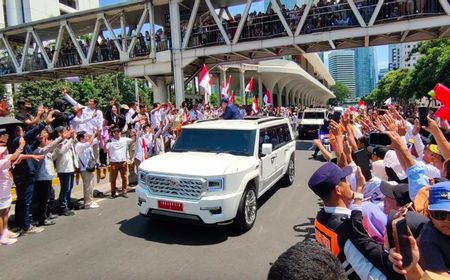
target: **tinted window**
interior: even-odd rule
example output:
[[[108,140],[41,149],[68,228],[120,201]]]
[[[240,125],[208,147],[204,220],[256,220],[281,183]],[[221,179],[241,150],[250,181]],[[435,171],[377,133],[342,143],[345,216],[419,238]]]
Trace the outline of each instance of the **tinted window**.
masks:
[[[219,153],[228,153],[237,155],[252,156],[254,152],[254,146],[256,134],[256,130],[224,130],[216,129],[218,130],[210,129],[183,129],[173,148],[173,152],[185,152],[189,151]]]
[[[276,127],[272,127],[260,130],[259,148],[259,152],[261,155],[262,151],[262,144],[264,144],[269,143],[273,145],[273,150],[275,150],[285,145],[291,141],[292,141],[292,139],[289,128],[287,124],[283,125],[277,126]]]
[[[304,119],[324,119],[325,117],[325,116],[324,112],[305,112],[303,118]]]

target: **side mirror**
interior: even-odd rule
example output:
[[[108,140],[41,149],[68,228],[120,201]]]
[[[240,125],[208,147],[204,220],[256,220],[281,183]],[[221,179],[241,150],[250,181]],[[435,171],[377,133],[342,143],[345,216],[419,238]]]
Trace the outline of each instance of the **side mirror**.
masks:
[[[263,144],[262,147],[262,154],[264,155],[268,155],[272,153],[273,149],[273,145],[269,143],[265,143],[267,144]]]

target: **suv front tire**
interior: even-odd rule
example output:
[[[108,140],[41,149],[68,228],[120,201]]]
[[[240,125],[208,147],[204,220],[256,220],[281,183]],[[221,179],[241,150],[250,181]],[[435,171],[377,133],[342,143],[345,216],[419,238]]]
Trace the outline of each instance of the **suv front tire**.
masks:
[[[256,189],[253,184],[249,184],[243,194],[241,198],[237,214],[235,219],[233,225],[239,232],[245,232],[251,229],[255,222],[257,214],[257,198]]]

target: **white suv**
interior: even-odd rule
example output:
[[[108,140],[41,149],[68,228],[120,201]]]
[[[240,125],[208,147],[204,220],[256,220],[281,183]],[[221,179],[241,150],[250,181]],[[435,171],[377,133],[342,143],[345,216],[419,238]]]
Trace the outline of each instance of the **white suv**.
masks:
[[[245,231],[251,228],[255,222],[257,211],[257,199],[282,178],[284,185],[291,185],[295,177],[295,140],[287,118],[255,118],[239,120],[213,120],[200,122],[184,127],[171,152],[153,157],[143,162],[139,168],[139,182],[136,190],[138,201],[139,213],[148,216],[159,215],[190,220],[207,224],[228,224],[232,222],[239,229]]]

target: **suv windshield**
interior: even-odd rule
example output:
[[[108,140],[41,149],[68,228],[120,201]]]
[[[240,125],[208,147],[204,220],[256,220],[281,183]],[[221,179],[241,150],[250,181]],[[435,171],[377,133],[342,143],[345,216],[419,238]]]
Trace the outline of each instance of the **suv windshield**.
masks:
[[[251,156],[254,154],[254,147],[256,134],[256,130],[233,130],[211,129],[183,129],[172,150],[174,152],[185,152],[189,151],[200,152],[223,153],[228,153],[236,155]]]
[[[303,119],[324,119],[325,117],[325,116],[324,112],[304,112]]]

